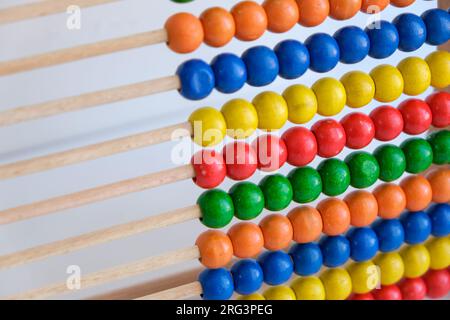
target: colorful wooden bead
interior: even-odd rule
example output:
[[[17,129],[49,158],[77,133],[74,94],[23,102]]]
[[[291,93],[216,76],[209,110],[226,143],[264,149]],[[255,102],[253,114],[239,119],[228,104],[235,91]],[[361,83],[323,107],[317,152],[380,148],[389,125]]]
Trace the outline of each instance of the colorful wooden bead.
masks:
[[[377,268],[372,261],[365,261],[363,262],[352,263],[348,268],[348,272],[352,280],[352,290],[354,293],[361,294],[368,293],[374,289],[375,289],[379,282],[380,276]]]
[[[340,235],[338,236],[330,236],[322,238],[320,242],[320,247],[323,257],[323,264],[328,267],[333,268],[340,266],[346,263],[350,257],[351,248],[349,240],[345,237]]]
[[[430,241],[426,244],[427,249],[430,254],[430,268],[436,270],[445,269],[450,266],[450,238],[446,237],[440,238],[435,238]]]
[[[350,276],[346,270],[339,268],[329,269],[322,274],[320,278],[324,286],[327,300],[343,300],[347,299],[350,295],[352,291],[352,281]]]
[[[345,232],[349,228],[350,224],[350,212],[348,207],[344,201],[336,198],[328,198],[323,200],[318,204],[317,209],[320,213],[322,218],[323,224],[323,233],[332,236],[341,234]]]
[[[274,286],[276,287],[271,287],[264,291],[264,295],[265,299],[270,300],[296,300],[296,297],[294,292],[290,287],[286,286]]]
[[[325,300],[325,289],[321,280],[317,277],[311,277],[304,277],[296,279],[292,282],[291,287],[295,293],[298,300],[315,300],[313,301],[321,300]]]
[[[317,243],[306,243],[302,244],[297,244],[291,247],[289,253],[292,258],[294,265],[294,271],[297,275],[304,276],[309,276],[315,274],[320,271],[323,263],[322,253],[321,249]]]
[[[450,205],[447,203],[438,204],[431,207],[428,213],[432,223],[432,231],[433,236],[438,237],[444,237],[450,235]]]
[[[381,65],[374,68],[370,73],[370,75],[374,81],[375,85],[375,100],[382,102],[390,102],[395,100],[399,98],[403,92],[404,86],[404,81],[402,75],[399,70],[395,67],[390,65]]]
[[[279,250],[287,248],[290,244],[293,238],[293,228],[291,223],[287,217],[283,215],[276,214],[272,214],[265,217],[259,224],[264,237],[264,247],[268,250],[273,250],[271,251]]]
[[[288,109],[287,104],[283,97],[275,92],[270,91],[266,91],[257,95],[252,101],[258,115],[259,122],[258,123],[258,128],[264,130],[277,130],[282,128],[285,124],[288,118]]]
[[[427,176],[427,178],[431,186],[433,195],[432,198],[433,202],[440,203],[445,203],[450,202],[450,169],[442,168],[443,169],[434,170],[430,172]]]
[[[394,284],[398,282],[403,278],[404,272],[404,264],[402,259],[398,252],[390,252],[388,253],[383,253],[377,256],[374,260],[375,265],[379,268],[380,280],[381,285],[390,285]]]
[[[381,218],[386,219],[392,219],[398,217],[402,213],[406,206],[406,197],[405,193],[401,187],[397,185],[393,184],[386,184],[388,183],[377,186],[374,190],[373,193],[377,200],[378,206],[378,214]]]
[[[322,191],[325,195],[332,196],[336,196],[341,194],[346,191],[350,184],[350,172],[348,167],[345,162],[338,159],[328,159],[321,162],[318,167],[318,171],[321,177],[322,183]]]
[[[424,171],[430,167],[433,161],[433,151],[431,145],[425,140],[418,138],[410,138],[403,142],[401,146],[406,158],[406,171],[410,173],[419,173]]]
[[[346,132],[342,124],[337,121],[333,119],[324,119],[319,121],[318,121],[312,126],[311,130],[315,137],[315,140],[317,140],[317,154],[324,158],[328,158],[333,157],[340,153],[343,149],[347,141],[346,136]]]
[[[375,109],[370,113],[370,117],[375,125],[375,139],[382,141],[387,141],[392,140],[399,136],[403,130],[404,126],[404,122],[403,117],[400,111],[394,107],[388,106],[382,106]]]
[[[424,245],[420,244],[415,244],[417,245],[407,246],[400,251],[405,266],[405,270],[404,275],[408,278],[412,278],[419,277],[425,274],[429,268],[430,264],[430,256],[428,251]]]
[[[195,175],[193,180],[199,187],[207,189],[211,189],[217,187],[221,183],[222,183],[226,175],[226,168],[223,157],[221,154],[213,150],[208,150],[204,149],[199,151],[192,156],[191,162]]]
[[[398,106],[398,110],[402,113],[402,116],[404,120],[404,126],[403,131],[408,134],[415,135],[422,133],[429,129],[431,125],[432,121],[432,113],[427,103],[422,100],[418,99],[409,99],[404,101]]]
[[[375,126],[371,118],[363,113],[352,113],[345,116],[340,122],[345,131],[346,141],[346,147],[353,149],[359,149],[363,148],[369,144],[373,139],[375,135]]]
[[[399,35],[397,30],[395,26],[391,23],[384,20],[380,20],[376,28],[370,27],[372,26],[366,27],[365,31],[370,39],[370,45],[369,56],[376,59],[383,59],[388,57],[392,55],[397,49],[399,45]]]
[[[421,211],[411,212],[407,213],[402,216],[401,220],[405,233],[405,242],[409,244],[416,244],[424,242],[430,236],[432,227],[431,220],[425,212]]]
[[[237,293],[245,295],[254,293],[260,289],[263,283],[263,271],[260,266],[255,260],[246,259],[236,262],[230,270],[233,278],[234,284],[234,289]]]
[[[372,294],[372,293],[368,292],[370,293],[360,294],[354,294],[351,296],[351,300],[363,301],[368,300],[368,301],[372,300],[376,300],[375,299]]]
[[[234,212],[234,207],[232,199],[227,193],[221,190],[215,189],[213,190],[209,190],[205,192],[198,198],[197,203],[199,205],[201,212],[201,217],[200,219],[204,225],[210,228],[221,228],[229,224],[233,218]]]
[[[202,24],[199,19],[191,14],[182,12],[184,13],[178,13],[170,17],[165,24],[165,29],[167,33],[168,45],[172,50],[178,53],[187,53],[195,51],[201,44],[204,38],[204,32]]]
[[[220,268],[226,266],[231,260],[233,256],[233,247],[232,243],[230,239],[227,235],[222,232],[214,230],[209,230],[204,232],[197,238],[196,243],[200,253],[200,261],[205,267],[210,268]]]
[[[397,66],[401,73],[403,77],[404,81],[404,93],[408,95],[418,95],[422,93],[427,90],[431,83],[431,72],[429,67],[425,60],[417,57],[409,57],[402,60]]]
[[[220,92],[228,94],[229,93],[233,93],[239,90],[243,87],[247,80],[247,72],[245,64],[241,58],[233,54],[229,53],[220,54],[213,59],[211,63],[211,67],[214,73],[215,81],[215,88]]]
[[[338,30],[333,36],[337,42],[339,46],[340,52],[340,60],[342,63],[351,64],[356,63],[361,61],[368,55],[370,47],[370,41],[368,35],[361,28],[354,26],[347,26]]]
[[[234,180],[245,180],[253,175],[257,168],[257,157],[256,153],[252,147],[246,143],[239,141],[235,141],[224,146],[222,152],[226,167],[226,173],[228,177]]]
[[[298,21],[299,17],[299,10],[295,0],[265,0],[262,5],[265,11],[267,16],[268,24],[267,29],[272,32],[277,33],[281,33],[289,31],[293,27],[295,26]]]
[[[286,40],[277,44],[274,50],[277,56],[279,64],[279,74],[282,78],[289,79],[295,79],[301,76],[308,70],[310,63],[310,57],[309,52],[305,45],[300,42],[296,40]]]
[[[328,0],[318,0],[314,1],[308,0],[296,0],[299,10],[299,24],[307,27],[311,27],[319,25],[327,18],[329,14],[330,6]]]
[[[450,15],[446,10],[436,8],[425,11],[421,16],[426,26],[427,30],[427,43],[431,45],[440,45],[446,43],[450,38]]]
[[[200,100],[208,96],[214,88],[215,84],[215,79],[213,69],[205,62],[198,59],[193,59],[185,62],[178,67],[176,73],[180,81],[180,87],[179,91],[182,96],[190,100]]]
[[[399,48],[401,51],[408,52],[414,51],[418,49],[425,43],[427,34],[427,30],[425,24],[421,18],[421,17],[411,13],[405,13],[397,16],[392,22],[396,28],[399,34]]]
[[[201,272],[198,279],[201,285],[202,289],[202,293],[201,295],[204,300],[228,300],[232,296],[234,291],[233,280],[231,273],[227,269],[221,268],[219,269],[206,269]]]
[[[351,18],[358,13],[361,8],[362,4],[362,0],[329,0],[330,6],[330,17],[331,17],[337,20],[346,20]]]
[[[314,169],[310,167],[302,167],[300,168],[295,168],[289,173],[288,178],[291,183],[293,190],[293,200],[298,203],[308,203],[313,201],[317,199],[320,195],[322,191],[322,183],[320,174]]]
[[[241,182],[236,184],[229,190],[229,194],[233,202],[235,211],[234,214],[238,219],[243,220],[251,220],[255,218],[260,215],[264,208],[264,196],[260,188],[255,184],[245,181],[247,182]]]
[[[260,38],[267,28],[268,22],[266,13],[263,7],[255,2],[251,1],[242,1],[235,5],[231,10],[235,23],[236,30],[235,33],[236,38],[243,41],[252,41]]]
[[[287,162],[294,166],[304,166],[308,164],[313,161],[317,154],[318,150],[318,143],[315,136],[309,129],[302,127],[292,127],[286,131],[282,136],[283,141],[284,141],[288,151],[287,156]]]
[[[319,115],[326,116],[333,116],[341,112],[345,106],[346,102],[346,93],[345,88],[341,82],[333,78],[326,77],[321,79],[317,81],[313,84],[312,89],[316,96],[317,100],[317,111]]]
[[[450,93],[444,92],[437,92],[432,94],[427,97],[426,102],[430,108],[432,115],[432,125],[438,128],[442,128],[446,127],[450,125]]]
[[[368,260],[374,257],[377,252],[379,248],[379,244],[377,236],[375,232],[372,228],[364,227],[354,228],[349,232],[347,236],[349,240],[350,244],[351,252],[351,258],[355,261],[359,262]]]
[[[255,256],[260,253],[263,248],[264,242],[264,238],[261,230],[259,226],[249,222],[241,222],[232,226],[228,231],[228,235],[232,243],[233,247],[233,252],[236,257],[241,258],[250,258]]]
[[[235,24],[233,16],[226,10],[220,7],[213,7],[206,10],[201,14],[200,19],[203,27],[204,33],[204,42],[208,45],[215,47],[220,47],[224,46],[231,41],[235,34]]]
[[[256,150],[258,158],[258,169],[268,172],[277,170],[284,165],[287,159],[288,153],[287,148],[283,140],[278,137],[274,135],[262,135],[255,139],[252,144],[253,149]]]
[[[247,50],[243,53],[242,58],[247,68],[247,83],[252,86],[259,87],[267,85],[273,82],[276,78],[279,72],[279,68],[278,59],[274,51],[266,46],[256,46]]]
[[[450,131],[446,130],[443,130],[432,133],[427,139],[432,148],[433,154],[433,163],[439,165],[446,164],[450,164]]]
[[[441,298],[446,296],[450,290],[450,272],[446,269],[441,270],[430,270],[423,278],[426,284],[427,288],[427,296],[433,299]]]
[[[254,293],[247,295],[238,297],[238,300],[245,300],[254,301],[261,300],[265,300],[264,296],[262,294],[258,293]]]
[[[435,51],[430,54],[425,59],[428,64],[431,71],[431,85],[436,88],[443,89],[450,85],[450,53],[446,51]]]
[[[372,78],[366,73],[359,71],[352,71],[345,74],[340,80],[344,86],[346,93],[346,103],[349,107],[354,108],[359,108],[364,106],[368,104],[373,100],[375,93],[375,84]]]
[[[414,0],[390,0],[390,2],[393,6],[400,7],[406,7],[410,5],[416,1]]]
[[[258,126],[258,116],[254,106],[249,102],[243,99],[232,99],[224,105],[221,110],[227,125],[227,134],[232,137],[236,139],[243,139],[247,137],[252,135]]]
[[[421,176],[417,175],[418,176],[409,176],[401,181],[400,185],[404,192],[406,197],[406,208],[411,211],[419,211],[423,210],[427,208],[432,199],[432,191],[431,186],[427,179]]]
[[[310,69],[314,71],[319,73],[323,73],[327,72],[331,70],[336,66],[339,61],[340,57],[340,52],[338,44],[334,38],[327,34],[323,33],[316,33],[307,38],[305,44],[308,49],[310,56]]]
[[[289,280],[293,272],[294,267],[293,262],[291,256],[286,253],[282,251],[269,251],[262,254],[258,259],[263,271],[264,277],[264,282],[270,285],[278,285],[284,283]]]
[[[293,193],[292,187],[288,179],[280,174],[277,174],[264,177],[259,184],[265,198],[265,206],[267,210],[274,211],[279,211],[285,209],[290,203],[292,201]]]
[[[357,190],[347,195],[344,199],[349,209],[351,218],[351,225],[358,227],[362,227],[370,225],[377,218],[378,212],[378,205],[376,197],[370,192],[361,190]]]
[[[381,286],[381,288],[379,288],[375,289],[372,293],[376,301],[377,300],[402,300],[403,298],[400,290],[398,286],[394,284],[393,285],[385,286]]]
[[[289,121],[298,124],[303,124],[308,122],[314,117],[317,112],[318,105],[316,96],[313,91],[309,88],[303,85],[292,85],[283,92],[283,96],[287,103],[288,107],[288,117]]]
[[[380,169],[379,179],[386,182],[390,182],[396,180],[402,176],[405,171],[406,167],[406,158],[401,148],[393,145],[388,144],[380,146],[375,150],[373,154],[377,161],[379,165]]]
[[[403,299],[406,300],[422,300],[426,297],[427,289],[425,281],[420,277],[416,278],[407,278],[403,280],[403,281],[399,283],[399,287],[401,291]]]
[[[189,120],[193,129],[193,141],[197,144],[204,147],[213,146],[218,144],[222,142],[225,136],[227,128],[225,120],[221,112],[211,107],[205,107],[196,110],[190,115]]]
[[[389,5],[390,1],[388,0],[362,0],[361,11],[367,13],[377,13],[382,11]]]
[[[293,228],[293,240],[298,243],[308,243],[317,240],[320,236],[322,231],[323,225],[322,219],[320,214],[315,208],[308,206],[301,206],[291,210],[287,216],[291,223]]]
[[[379,250],[382,252],[390,252],[395,251],[400,248],[404,241],[404,231],[403,226],[398,219],[392,219],[390,220],[379,220],[374,224],[373,229],[377,235],[379,246]]]
[[[350,184],[355,188],[366,188],[372,185],[376,182],[379,177],[380,173],[380,168],[378,163],[376,159],[373,155],[366,152],[360,151],[362,152],[354,152],[349,155],[344,159],[350,171],[350,175],[351,179]]]

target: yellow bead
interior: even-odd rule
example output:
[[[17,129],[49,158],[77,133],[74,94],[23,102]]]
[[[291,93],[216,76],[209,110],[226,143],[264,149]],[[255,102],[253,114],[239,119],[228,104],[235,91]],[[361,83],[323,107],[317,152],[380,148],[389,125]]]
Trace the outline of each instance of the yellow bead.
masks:
[[[238,297],[238,300],[265,300],[264,296],[258,293],[255,293],[247,295]]]
[[[348,298],[352,291],[352,281],[350,276],[346,270],[339,268],[329,269],[321,275],[321,279],[325,289],[326,295],[326,300],[344,300]]]
[[[227,134],[233,138],[238,139],[242,139],[246,138],[254,133],[258,126],[258,116],[255,107],[249,102],[243,99],[233,99],[228,102],[223,106],[221,110],[226,122],[227,126]]]
[[[274,92],[267,91],[259,94],[254,98],[252,102],[256,110],[258,117],[258,128],[264,130],[277,130],[283,127],[286,122],[288,118],[288,108],[286,102],[282,96]]]
[[[440,238],[435,238],[428,242],[426,246],[429,252],[430,256],[430,268],[437,270],[444,269],[450,266],[450,238],[446,237]]]
[[[348,271],[350,275],[352,282],[352,289],[354,293],[360,294],[367,293],[371,291],[376,288],[380,281],[380,278],[378,268],[374,265],[372,261],[361,262],[353,263],[349,266]]]
[[[414,96],[422,93],[428,89],[431,83],[431,72],[429,67],[425,60],[417,57],[409,57],[404,59],[398,64],[398,68],[402,75],[404,82],[404,87],[403,92],[408,95]]]
[[[312,277],[304,277],[298,278],[292,282],[291,287],[294,291],[297,298],[297,300],[325,300],[325,289],[321,280],[317,277],[310,276]]]
[[[352,71],[345,74],[341,79],[341,81],[345,88],[347,97],[347,106],[354,108],[359,108],[364,106],[368,104],[373,100],[375,93],[375,84],[372,78],[366,73],[359,71]]]
[[[434,51],[426,57],[426,61],[431,71],[431,85],[436,88],[443,89],[450,85],[450,53],[446,51]]]
[[[396,252],[391,252],[389,253],[383,253],[377,256],[374,261],[375,265],[378,266],[381,277],[381,285],[391,285],[396,283],[402,279],[404,274],[404,265],[403,260],[400,255]]]
[[[375,100],[382,102],[390,102],[395,100],[399,98],[403,92],[404,87],[404,83],[402,75],[400,71],[396,67],[389,65],[380,65],[372,70],[370,74],[375,84]]]
[[[405,269],[404,276],[408,278],[414,278],[419,277],[426,273],[429,268],[430,264],[430,256],[428,251],[424,245],[420,244],[416,245],[408,246],[401,250],[401,256],[403,260]]]
[[[318,108],[316,96],[313,91],[309,88],[303,85],[292,85],[283,92],[283,96],[288,106],[288,113],[289,121],[296,124],[303,124],[308,122],[314,117],[317,112],[317,108]]]
[[[346,102],[346,92],[343,84],[339,81],[333,78],[323,78],[314,83],[312,89],[316,96],[318,104],[318,113],[323,116],[332,116],[337,114],[342,111],[345,106]]]
[[[196,110],[190,115],[189,120],[192,126],[194,132],[193,137],[194,142],[204,147],[217,145],[222,142],[225,136],[227,127],[226,128],[226,123],[222,113],[215,109],[210,107],[205,107]]]
[[[295,294],[291,288],[287,286],[275,286],[266,290],[263,295],[264,295],[265,299],[270,300],[296,300],[296,298]]]

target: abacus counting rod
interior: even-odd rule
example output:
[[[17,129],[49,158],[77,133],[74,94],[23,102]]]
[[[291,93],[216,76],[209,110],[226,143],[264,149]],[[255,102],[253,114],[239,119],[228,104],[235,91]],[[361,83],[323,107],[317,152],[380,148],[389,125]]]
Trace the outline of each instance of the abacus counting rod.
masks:
[[[174,251],[161,255],[149,258],[123,265],[103,270],[83,276],[81,280],[81,288],[84,289],[95,286],[142,274],[176,264],[180,264],[200,258],[200,253],[197,246],[190,247]],[[67,288],[66,282],[61,282],[41,288],[22,293],[8,297],[5,299],[18,300],[43,299],[53,296],[70,292],[71,290]]]
[[[122,101],[150,95],[180,88],[179,76],[169,76],[161,78],[132,84],[98,91],[51,101],[32,105],[15,108],[6,111],[0,112],[0,126],[4,126],[16,124],[22,122],[69,112],[76,111],[100,105]]]
[[[190,164],[126,180],[89,189],[26,205],[21,206],[14,208],[0,211],[0,225],[19,221],[49,214],[67,209],[74,208],[91,203],[97,202],[131,193],[137,192],[163,185],[195,177],[194,167]]]
[[[189,298],[194,296],[198,296],[202,294],[203,290],[200,282],[196,281],[191,283],[169,289],[156,293],[145,296],[135,299],[136,300],[180,300]]]
[[[192,135],[192,125],[188,122],[178,124],[166,127],[125,137],[86,146],[30,159],[24,160],[9,164],[0,165],[0,180],[13,178],[42,171],[44,171],[77,163],[88,161],[141,148],[180,138]],[[180,133],[174,136],[175,131]]]

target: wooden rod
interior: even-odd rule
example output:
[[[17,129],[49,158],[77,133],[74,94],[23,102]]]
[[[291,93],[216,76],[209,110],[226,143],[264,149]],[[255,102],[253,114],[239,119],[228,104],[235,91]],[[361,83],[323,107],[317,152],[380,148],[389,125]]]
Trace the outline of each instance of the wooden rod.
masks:
[[[191,124],[188,122],[178,124],[166,127],[125,137],[86,146],[52,154],[33,158],[3,165],[0,165],[0,180],[13,178],[34,173],[53,169],[117,154],[161,143],[186,136],[192,136],[193,132]]]
[[[84,94],[32,105],[15,108],[0,112],[0,127],[37,119],[80,110],[100,105],[122,101],[150,95],[161,92],[177,89],[181,86],[178,76],[169,76],[163,78],[136,83],[132,84]]]
[[[17,22],[23,20],[35,18],[65,12],[69,6],[76,5],[81,8],[85,8],[93,6],[115,2],[120,0],[47,0],[7,8],[0,10],[0,25],[10,23]]]
[[[173,265],[185,263],[194,260],[199,259],[200,253],[197,246],[185,248],[142,260],[92,273],[82,277],[81,282],[81,290],[119,280],[126,278],[135,276]],[[43,299],[73,291],[68,288],[66,282],[62,282],[8,297],[5,298],[9,300],[20,300]]]
[[[178,300],[187,299],[192,297],[201,295],[203,291],[202,292],[202,287],[200,282],[196,281],[191,283],[169,289],[156,293],[144,296],[136,299],[137,300]]]
[[[92,203],[109,199],[120,196],[153,188],[159,186],[195,177],[195,173],[191,164],[175,168],[162,171],[118,182],[97,187],[65,195],[34,203],[0,211],[0,225],[6,224],[42,216],[64,210],[78,207]]]
[[[34,247],[10,254],[0,256],[0,269],[9,268],[44,259],[52,256],[70,253],[77,250],[123,238],[180,223],[200,218],[202,212],[197,204],[192,206],[172,211],[124,224],[114,226],[58,241]]]

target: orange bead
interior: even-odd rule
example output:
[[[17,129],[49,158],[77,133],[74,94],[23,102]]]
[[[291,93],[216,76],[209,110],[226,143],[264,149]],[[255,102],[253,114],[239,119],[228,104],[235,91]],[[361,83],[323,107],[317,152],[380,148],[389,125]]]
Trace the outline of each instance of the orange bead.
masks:
[[[233,247],[233,251],[235,256],[241,258],[250,258],[255,256],[260,253],[263,248],[264,244],[264,237],[260,227],[258,225],[248,222],[242,222],[236,224],[228,230],[228,235],[231,240]]]
[[[295,0],[267,0],[262,4],[267,16],[268,22],[268,30],[277,33],[281,33],[285,32],[289,30],[298,22],[299,16],[299,10]]]
[[[321,215],[323,223],[323,233],[331,236],[338,235],[343,233],[349,228],[351,219],[350,214],[349,208],[345,202],[339,199],[335,198],[327,198],[318,204],[317,208]]]
[[[329,16],[330,8],[328,0],[296,0],[298,6],[299,12],[299,19],[298,23],[302,25],[307,27],[311,27],[319,25]]]
[[[263,7],[256,3],[252,1],[244,1],[237,4],[232,8],[231,12],[234,18],[236,28],[236,32],[235,36],[240,40],[245,41],[250,41],[255,40],[262,36],[265,31],[266,31],[268,23],[266,13]]]
[[[196,245],[199,249],[200,255],[200,261],[205,267],[210,268],[220,268],[226,266],[231,260],[233,256],[233,246],[231,241],[229,237],[224,233],[220,231],[212,230],[208,230],[199,236],[196,241]]]
[[[432,191],[431,186],[427,179],[422,176],[416,175],[418,176],[410,176],[402,180],[400,185],[403,189],[405,193],[406,197],[406,208],[411,211],[419,211],[425,209],[430,203],[432,199]]]
[[[170,17],[166,22],[165,27],[168,39],[168,46],[174,51],[178,53],[189,53],[195,51],[201,44],[204,38],[204,33],[202,24],[198,18],[188,13],[179,13]]]
[[[376,218],[378,214],[378,205],[377,200],[373,194],[369,192],[361,190],[359,190],[351,193],[344,198],[344,200],[349,208],[351,219],[351,224],[356,227],[362,227],[370,225]]]
[[[330,6],[330,16],[335,19],[338,20],[344,20],[349,19],[356,15],[357,13],[361,8],[362,4],[362,0],[329,0]]]
[[[398,217],[402,213],[406,206],[406,196],[402,188],[398,185],[385,183],[378,186],[373,192],[378,204],[378,214],[381,218],[386,219],[393,219]]]
[[[235,33],[235,25],[233,16],[226,10],[220,7],[214,7],[204,11],[200,17],[201,23],[202,23],[205,35],[204,36],[204,42],[209,45],[215,47],[220,47],[225,45],[234,37]]]
[[[432,190],[432,201],[438,203],[445,203],[450,202],[450,169],[443,168],[443,169],[434,170],[427,175],[427,178],[431,186]]]
[[[395,6],[398,7],[405,7],[410,5],[416,1],[414,0],[390,0],[390,3]]]
[[[309,206],[302,206],[293,209],[288,213],[288,217],[292,225],[293,229],[293,240],[298,243],[307,243],[312,242],[318,239],[321,235],[323,226],[321,214],[314,208]]]
[[[383,11],[389,4],[391,2],[388,0],[362,0],[361,12],[362,11],[366,13],[375,13]]]
[[[264,246],[266,249],[274,251],[283,249],[289,246],[293,238],[293,229],[291,223],[288,218],[282,215],[278,214],[273,214],[267,216],[261,221],[259,225],[262,231],[264,240]]]

